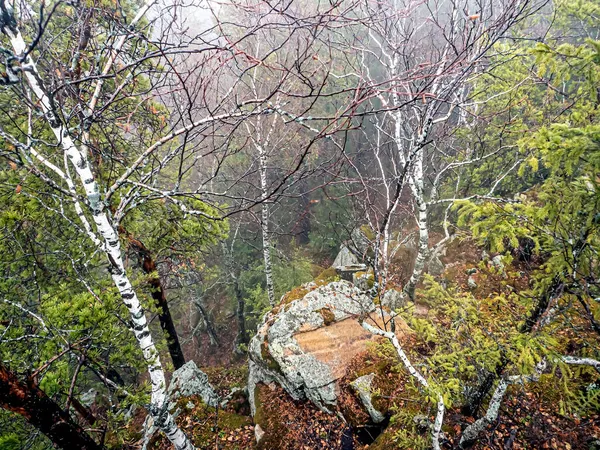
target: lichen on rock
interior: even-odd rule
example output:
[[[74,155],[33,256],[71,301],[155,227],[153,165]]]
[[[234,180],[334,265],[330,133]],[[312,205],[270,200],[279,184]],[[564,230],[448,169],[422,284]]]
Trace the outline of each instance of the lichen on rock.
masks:
[[[206,374],[198,368],[194,361],[189,361],[174,372],[168,389],[169,401],[174,402],[181,397],[190,397],[196,395],[201,398],[206,405],[216,408],[219,404],[219,397],[210,383]]]
[[[340,377],[327,362],[319,359],[315,354],[306,351],[299,343],[297,337],[323,327],[333,326],[344,320],[360,316],[373,310],[374,306],[368,297],[355,288],[351,283],[344,281],[336,281],[307,292],[302,298],[290,302],[285,309],[280,309],[275,313],[267,314],[256,335],[249,344],[250,370],[248,388],[253,414],[255,410],[253,403],[253,391],[257,383],[277,382],[296,400],[309,399],[324,411],[329,411],[328,407],[336,404],[336,380]]]
[[[375,373],[370,373],[370,374],[362,376],[353,381],[350,385],[358,395],[361,401],[374,423],[381,423],[385,418],[383,414],[375,408],[372,402],[372,384],[375,377]]]

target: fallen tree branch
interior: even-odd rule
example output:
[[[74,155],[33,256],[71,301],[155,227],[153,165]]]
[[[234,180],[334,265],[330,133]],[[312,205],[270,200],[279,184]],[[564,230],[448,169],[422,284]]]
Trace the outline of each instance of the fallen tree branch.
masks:
[[[414,368],[400,344],[395,333],[382,330],[370,324],[363,320],[360,324],[370,333],[385,337],[390,340],[396,351],[399,357],[411,375],[425,388],[429,388],[429,384],[425,378]],[[439,441],[445,412],[445,406],[442,396],[438,393],[437,411],[432,433],[432,446],[434,450],[439,450],[441,449]]]

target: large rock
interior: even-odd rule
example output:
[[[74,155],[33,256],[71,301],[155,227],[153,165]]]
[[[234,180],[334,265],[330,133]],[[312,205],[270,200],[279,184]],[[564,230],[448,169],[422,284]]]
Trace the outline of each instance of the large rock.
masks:
[[[337,281],[314,289],[301,298],[279,306],[267,314],[249,346],[250,369],[248,387],[252,413],[255,413],[254,392],[257,383],[278,383],[296,400],[309,399],[324,411],[329,411],[331,406],[336,405],[337,391],[337,381],[343,377],[352,358],[367,349],[367,343],[376,339],[360,325],[358,318],[376,309],[369,297],[346,281]]]
[[[389,308],[393,310],[405,306],[407,302],[407,296],[400,291],[392,288],[386,290],[383,295],[381,299],[382,305]]]
[[[359,260],[350,250],[346,245],[342,245],[338,254],[333,262],[332,267],[335,268],[342,266],[351,266],[360,264]]]
[[[194,361],[189,361],[174,372],[167,392],[171,402],[174,402],[181,397],[190,397],[197,394],[207,406],[216,407],[219,405],[219,397],[210,383],[206,374],[199,369]]]
[[[188,361],[188,362],[174,372],[173,372],[167,392],[169,402],[168,408],[175,418],[181,412],[180,408],[176,408],[178,399],[194,396],[198,396],[206,405],[216,408],[219,406],[219,397],[210,383],[206,374],[199,369],[194,361]],[[142,450],[146,450],[152,437],[157,430],[152,415],[148,414],[143,426],[144,432],[144,436],[142,440]]]
[[[382,413],[375,408],[372,402],[372,384],[375,377],[375,373],[370,373],[370,374],[359,377],[351,383],[351,387],[355,390],[374,423],[380,423],[386,418]]]
[[[442,262],[437,255],[435,255],[429,260],[428,267],[428,273],[434,276],[438,276],[442,274],[444,272],[445,268],[444,264]]]
[[[356,265],[338,266],[335,268],[336,272],[342,280],[353,282],[355,281],[355,275],[359,273],[367,271],[367,266],[364,264],[354,264]]]

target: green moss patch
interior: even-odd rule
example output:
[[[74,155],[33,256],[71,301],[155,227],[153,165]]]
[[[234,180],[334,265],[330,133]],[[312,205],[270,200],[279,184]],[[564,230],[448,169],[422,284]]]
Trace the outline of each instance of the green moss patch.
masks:
[[[177,400],[177,407],[181,410],[176,420],[180,427],[192,441],[195,447],[200,450],[205,450],[218,448],[224,450],[233,450],[252,449],[256,448],[252,419],[248,416],[235,413],[229,406],[224,409],[216,409],[203,403],[199,397],[193,396]],[[172,445],[162,433],[157,433],[148,447],[153,450],[161,450],[172,449]]]
[[[340,278],[339,277],[335,268],[331,267],[324,270],[315,278],[315,282],[319,283],[320,282],[324,282],[328,283],[331,282],[336,281]]]
[[[273,357],[270,353],[268,347],[268,343],[266,340],[261,343],[261,356],[263,360],[267,365],[269,369],[277,372],[281,372],[281,368],[279,364]]]
[[[372,402],[374,407],[383,414],[390,414],[395,404],[400,397],[406,397],[406,385],[410,377],[400,367],[393,350],[385,341],[373,345],[365,352],[356,356],[349,365],[347,375],[340,381],[341,391],[339,402],[344,417],[354,426],[362,426],[371,421],[358,397],[350,385],[356,378],[372,373],[376,374],[372,386]]]
[[[335,316],[331,309],[325,307],[316,311],[316,312],[320,313],[323,318],[323,322],[325,326],[327,326],[335,322]]]
[[[307,293],[311,291],[301,286],[300,286],[293,289],[284,295],[281,302],[281,305],[286,305],[296,300],[301,299],[307,294]]]

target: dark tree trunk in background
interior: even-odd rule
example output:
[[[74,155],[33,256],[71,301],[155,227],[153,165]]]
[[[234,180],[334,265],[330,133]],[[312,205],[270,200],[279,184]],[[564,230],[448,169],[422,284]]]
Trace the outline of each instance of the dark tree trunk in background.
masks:
[[[71,420],[69,414],[50,398],[37,386],[33,380],[29,379],[24,382],[18,379],[16,375],[0,363],[0,407],[18,414],[25,418],[28,422],[44,434],[57,446],[66,450],[102,450],[101,446],[85,433],[81,427]]]
[[[243,344],[247,344],[249,341],[245,321],[245,300],[241,291],[238,278],[236,277],[234,286],[237,303],[237,311],[238,333],[236,341],[237,345]]]
[[[77,412],[88,424],[92,425],[96,422],[96,418],[89,408],[80,403],[80,402],[76,397],[72,397],[71,401],[71,405]]]
[[[310,206],[311,206],[309,194],[303,194],[299,199],[299,207],[300,215],[295,227],[294,231],[297,236],[297,240],[300,245],[307,245],[309,242],[309,234],[311,230],[311,217]],[[304,192],[309,191],[308,181],[305,179],[301,179],[298,184],[299,188]]]
[[[158,315],[161,327],[167,336],[167,344],[170,355],[174,365],[175,369],[182,367],[186,361],[181,348],[176,330],[169,308],[165,292],[157,272],[156,264],[150,251],[146,248],[142,242],[134,238],[122,228],[119,230],[128,237],[129,246],[136,251],[140,259],[143,272],[149,275],[154,274],[148,280],[151,290],[151,294],[155,304],[159,309]]]
[[[215,329],[209,315],[204,306],[202,299],[197,299],[194,301],[199,313],[199,320],[198,322],[202,321],[204,323],[205,329],[209,337],[212,346],[219,346],[219,340]]]

